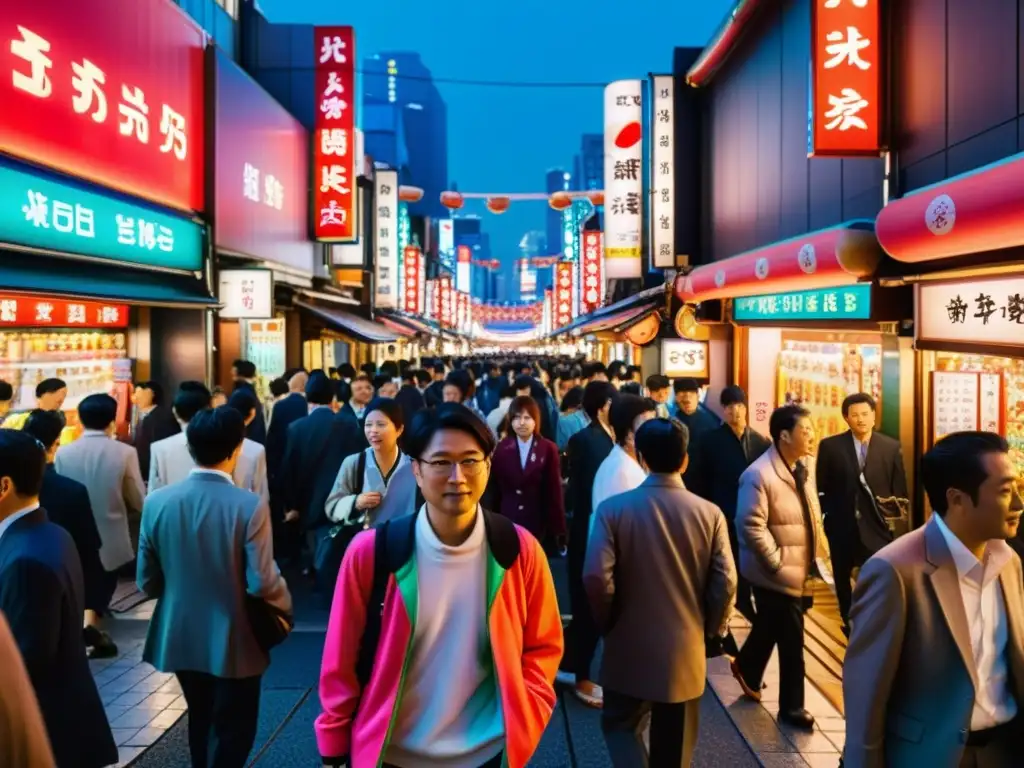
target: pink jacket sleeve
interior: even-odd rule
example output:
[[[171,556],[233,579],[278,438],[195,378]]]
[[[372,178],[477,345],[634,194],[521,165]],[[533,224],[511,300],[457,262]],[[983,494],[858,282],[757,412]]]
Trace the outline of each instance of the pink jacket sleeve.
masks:
[[[316,737],[321,756],[325,758],[348,757],[351,747],[352,722],[361,692],[356,673],[356,666],[360,644],[365,625],[367,605],[372,588],[376,531],[359,533],[350,544],[342,563],[332,604],[323,655],[319,688],[322,710],[315,723]]]

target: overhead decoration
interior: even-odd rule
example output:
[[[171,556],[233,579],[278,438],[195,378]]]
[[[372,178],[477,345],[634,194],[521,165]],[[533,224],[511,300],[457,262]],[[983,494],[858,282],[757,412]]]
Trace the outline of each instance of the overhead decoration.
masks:
[[[520,304],[503,304],[481,303],[474,301],[472,311],[473,320],[484,325],[505,324],[530,324],[538,326],[543,322],[543,301],[538,301]]]
[[[560,211],[569,208],[572,204],[573,197],[568,192],[556,192],[550,196],[549,204],[552,209]]]
[[[462,208],[464,204],[464,197],[460,192],[446,191],[441,193],[440,200],[444,206],[451,210],[457,210]]]
[[[464,207],[466,201],[472,199],[483,200],[488,211],[499,215],[506,212],[513,202],[538,201],[545,201],[554,209],[560,211],[568,209],[576,199],[587,199],[595,206],[604,205],[604,192],[600,190],[576,191],[560,191],[550,194],[545,192],[529,193],[465,193],[451,190],[440,193],[440,202],[450,210],[458,210]],[[419,196],[414,199],[401,196],[402,201],[414,202],[419,201]],[[422,191],[417,188],[407,188],[418,192],[422,197]],[[405,194],[406,187],[402,187],[401,194]]]
[[[599,190],[595,190],[588,193],[587,196],[590,201],[595,207],[604,205],[604,192]]]
[[[487,199],[486,207],[492,214],[501,214],[507,211],[511,203],[510,199],[506,196],[495,196]]]
[[[419,202],[423,198],[424,192],[423,188],[407,185],[401,185],[399,188],[399,198],[402,202],[415,203]]]

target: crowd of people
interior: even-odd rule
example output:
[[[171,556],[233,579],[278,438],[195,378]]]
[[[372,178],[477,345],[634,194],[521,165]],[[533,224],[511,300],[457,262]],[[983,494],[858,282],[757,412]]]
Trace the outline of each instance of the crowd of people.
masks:
[[[324,765],[470,768],[527,765],[551,717],[559,684],[600,715],[608,750],[615,767],[690,765],[709,657],[724,654],[745,697],[761,701],[770,655],[779,650],[778,721],[798,729],[814,729],[804,701],[804,617],[820,582],[835,588],[849,645],[845,660],[846,767],[953,765],[1004,768],[1018,764],[1024,731],[1017,705],[1024,683],[1024,577],[1017,553],[1022,504],[1005,440],[987,432],[946,436],[924,455],[917,473],[934,513],[925,525],[903,536],[910,498],[899,443],[875,430],[877,405],[869,395],[854,392],[841,406],[850,431],[818,442],[808,410],[790,403],[771,412],[766,436],[749,427],[746,393],[734,385],[720,390],[713,409],[700,381],[641,375],[639,367],[565,358],[526,361],[491,359],[398,361],[320,371],[291,370],[258,393],[253,363],[235,361],[231,386],[212,391],[200,382],[183,382],[169,400],[158,382],[136,383],[131,429],[119,432],[117,400],[101,393],[81,399],[72,429],[62,410],[68,388],[58,378],[39,383],[35,410],[8,415],[12,387],[0,381],[0,736],[0,765],[94,768],[117,763],[117,751],[87,660],[118,654],[106,622],[119,580],[128,574],[155,603],[143,660],[178,677],[189,711],[189,747],[195,768],[242,768],[256,738],[262,676],[295,622],[289,578],[309,581],[330,609],[319,690],[322,710],[314,729]],[[569,604],[559,605],[550,562],[565,556]],[[734,608],[752,623],[742,648],[729,630]],[[601,670],[593,663],[603,640]]]

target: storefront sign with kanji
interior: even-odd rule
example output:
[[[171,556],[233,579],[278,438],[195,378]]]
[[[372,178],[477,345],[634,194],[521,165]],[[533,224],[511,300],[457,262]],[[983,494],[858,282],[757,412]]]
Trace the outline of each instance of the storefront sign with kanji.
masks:
[[[604,218],[605,248],[607,277],[614,279],[639,278],[642,273],[643,171],[643,89],[641,80],[622,80],[606,85],[604,96],[604,135],[605,157],[604,183],[605,193]]]
[[[453,282],[451,276],[444,275],[438,278],[437,287],[439,295],[439,313],[441,326],[445,328],[455,328],[455,312]]]
[[[919,340],[945,341],[1017,346],[1024,345],[1024,277],[1012,277],[992,280],[918,285],[915,303],[917,314],[915,326]]]
[[[415,246],[408,246],[404,250],[402,268],[404,272],[402,309],[407,313],[416,314],[423,314],[423,296],[424,292],[422,262],[422,257],[419,248]]]
[[[374,222],[375,232],[375,307],[382,309],[395,309],[398,305],[399,237],[399,215],[398,172],[391,170],[376,170],[375,177]]]
[[[654,76],[653,81],[653,113],[651,117],[651,232],[652,266],[657,269],[675,267],[674,164],[674,82],[672,76]]]
[[[603,232],[586,231],[584,235],[584,244],[581,262],[580,297],[580,314],[588,314],[602,306],[604,290],[603,269]]]
[[[762,321],[785,320],[807,321],[814,320],[866,320],[871,318],[871,285],[867,283],[841,287],[770,294],[738,298],[734,302],[734,319],[738,321]]]
[[[569,324],[574,319],[573,306],[574,301],[573,294],[573,262],[564,261],[555,265],[554,307],[554,328],[560,328]]]
[[[0,327],[33,328],[124,328],[128,325],[129,309],[126,305],[93,301],[85,301],[14,294],[0,295]]]
[[[265,319],[274,317],[273,304],[273,272],[268,269],[221,269],[218,274],[219,285],[218,298],[221,304],[218,314],[223,319]]]

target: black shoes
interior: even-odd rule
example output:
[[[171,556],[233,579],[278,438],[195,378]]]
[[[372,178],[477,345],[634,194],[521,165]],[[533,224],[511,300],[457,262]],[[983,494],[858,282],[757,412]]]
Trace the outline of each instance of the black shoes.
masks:
[[[83,629],[83,636],[87,651],[87,657],[90,659],[99,659],[112,658],[118,656],[118,648],[110,636],[106,633],[93,626],[88,626]]]
[[[812,731],[815,723],[814,717],[805,709],[796,709],[794,710],[780,711],[778,715],[778,719],[780,723],[788,725],[798,729]]]

